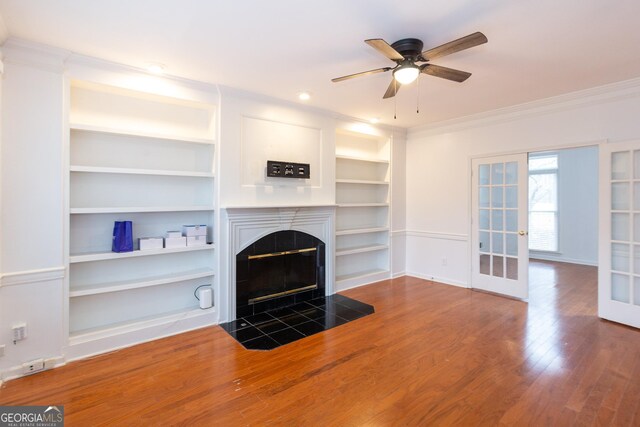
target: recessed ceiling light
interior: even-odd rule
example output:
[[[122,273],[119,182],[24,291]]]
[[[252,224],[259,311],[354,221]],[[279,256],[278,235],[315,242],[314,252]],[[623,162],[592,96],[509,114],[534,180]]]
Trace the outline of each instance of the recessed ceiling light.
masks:
[[[379,118],[372,118],[368,120],[370,121],[369,122],[372,124],[377,124],[379,122]]]
[[[311,94],[309,92],[303,91],[298,94],[298,98],[303,101],[306,101],[310,99],[311,98]]]
[[[158,63],[151,63],[147,66],[147,70],[151,73],[156,74],[161,74],[164,72],[165,68],[166,67],[162,64]]]

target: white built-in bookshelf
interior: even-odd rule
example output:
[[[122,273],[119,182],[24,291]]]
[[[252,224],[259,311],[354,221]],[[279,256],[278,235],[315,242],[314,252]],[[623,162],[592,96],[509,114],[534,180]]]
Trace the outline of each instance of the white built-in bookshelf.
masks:
[[[390,148],[391,142],[388,137],[374,136],[343,131],[338,131],[336,138],[336,201],[337,205],[336,228],[336,286],[338,290],[376,281],[390,277],[390,192]]]
[[[182,321],[205,317],[215,322],[215,308],[200,310],[194,291],[199,285],[214,285],[214,245],[139,251],[137,238],[163,236],[167,230],[181,230],[185,224],[208,224],[207,242],[214,242],[215,196],[215,105],[73,80],[70,85],[69,121],[68,240],[68,293],[69,345],[80,344],[146,329],[157,331],[146,335],[133,335],[132,341],[149,339],[167,332],[169,326]],[[134,252],[114,253],[111,249],[114,221],[133,221]],[[127,340],[113,340],[109,343],[88,348],[85,352],[95,352],[111,346],[128,345]]]

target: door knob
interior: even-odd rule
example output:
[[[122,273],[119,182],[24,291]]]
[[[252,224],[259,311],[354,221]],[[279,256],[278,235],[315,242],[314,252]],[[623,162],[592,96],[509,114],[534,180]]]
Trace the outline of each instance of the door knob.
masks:
[[[528,232],[524,231],[525,230],[521,230],[517,233],[521,236],[528,235]]]

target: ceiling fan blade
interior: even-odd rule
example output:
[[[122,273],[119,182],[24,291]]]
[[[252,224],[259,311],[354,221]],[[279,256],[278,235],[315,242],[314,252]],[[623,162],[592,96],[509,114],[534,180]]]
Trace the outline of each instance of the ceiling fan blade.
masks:
[[[397,60],[404,60],[404,56],[399,53],[384,40],[382,39],[369,39],[364,41],[366,43],[375,49],[389,59],[396,61]]]
[[[358,73],[348,75],[336,78],[334,78],[330,81],[335,82],[339,82],[350,79],[354,78],[371,74],[374,74],[388,71],[392,69],[392,67],[385,67],[381,68]]]
[[[383,97],[383,99],[385,99],[390,98],[395,96],[402,85],[395,80],[395,78],[392,78],[392,80],[388,88]]]
[[[421,68],[421,72],[430,75],[454,81],[458,82],[462,82],[469,78],[472,74],[467,72],[431,64],[424,64]]]
[[[488,40],[484,34],[480,32],[474,33],[423,52],[421,55],[424,59],[428,61],[460,51],[486,43]]]

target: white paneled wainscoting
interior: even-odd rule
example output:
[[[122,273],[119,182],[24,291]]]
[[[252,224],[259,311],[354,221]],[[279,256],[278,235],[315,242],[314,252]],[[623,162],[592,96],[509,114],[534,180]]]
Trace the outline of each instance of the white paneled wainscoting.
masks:
[[[13,272],[0,275],[0,293],[3,304],[0,314],[0,324],[5,326],[2,332],[2,341],[6,343],[3,358],[3,367],[0,377],[0,382],[23,375],[23,363],[30,360],[42,359],[46,369],[64,364],[64,359],[61,355],[61,338],[63,334],[63,319],[62,314],[65,271],[64,266],[54,267],[34,270]],[[26,324],[26,339],[14,343],[10,334],[10,328],[17,324]],[[37,327],[29,327],[47,322],[50,326],[47,330]],[[52,317],[51,313],[58,314],[58,317]]]
[[[406,230],[406,275],[413,276],[446,284],[463,287],[470,287],[469,242],[468,235],[464,234],[445,233],[411,230]]]

